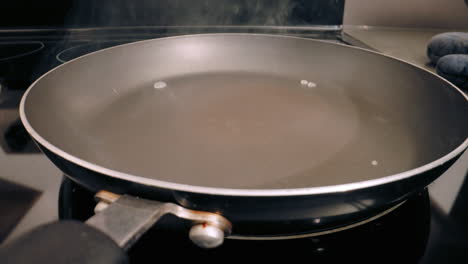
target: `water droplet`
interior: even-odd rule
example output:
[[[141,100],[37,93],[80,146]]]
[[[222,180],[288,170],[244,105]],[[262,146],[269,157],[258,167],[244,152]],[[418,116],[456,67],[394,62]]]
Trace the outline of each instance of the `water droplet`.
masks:
[[[388,120],[384,117],[377,114],[372,117],[375,121],[376,121],[380,123],[387,123],[390,121]]]
[[[308,81],[306,80],[302,80],[301,79],[300,84],[306,86],[308,83]]]
[[[312,82],[308,82],[307,87],[312,88],[316,87],[318,85],[316,83]]]
[[[311,242],[315,243],[319,243],[320,241],[320,239],[318,238],[313,238],[315,237],[311,238],[310,237]]]
[[[155,89],[164,89],[167,85],[166,83],[162,81],[159,81],[155,83],[154,86]]]
[[[378,161],[374,160],[370,163],[374,166],[377,166],[378,165]]]

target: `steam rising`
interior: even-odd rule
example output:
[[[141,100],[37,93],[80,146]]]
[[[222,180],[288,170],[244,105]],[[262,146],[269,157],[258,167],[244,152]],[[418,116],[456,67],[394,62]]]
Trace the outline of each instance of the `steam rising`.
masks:
[[[229,1],[211,0],[162,0],[140,0],[136,1],[116,0],[85,1],[81,0],[75,2],[68,19],[70,24],[78,24],[90,26],[102,25],[109,26],[167,26],[220,25],[285,25],[287,21],[293,19],[291,15],[296,8],[300,7],[302,1],[282,0],[233,0]]]
[[[57,50],[60,55],[56,60],[63,62],[84,54],[112,46],[145,39],[184,34],[211,33],[229,32],[234,33],[291,33],[291,27],[299,26],[306,27],[326,25],[339,29],[342,23],[344,0],[131,0],[72,0],[73,3],[64,19],[64,26],[76,30],[69,30]]]

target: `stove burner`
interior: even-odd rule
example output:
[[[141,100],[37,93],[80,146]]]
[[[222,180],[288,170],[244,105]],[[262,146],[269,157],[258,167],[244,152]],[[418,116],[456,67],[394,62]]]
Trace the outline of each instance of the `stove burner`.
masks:
[[[110,47],[128,43],[137,40],[114,40],[110,41],[101,41],[97,42],[87,43],[69,48],[62,51],[56,55],[56,59],[62,63],[69,61],[76,58],[87,54],[93,52]]]
[[[373,221],[388,214],[402,206],[406,201],[404,201],[394,206],[364,220],[351,224],[336,228],[328,230],[322,231],[303,234],[275,237],[257,237],[241,236],[237,236],[233,235],[229,237],[230,239],[245,240],[279,240],[302,239],[315,237],[332,234],[344,231],[364,225]],[[318,218],[312,221],[320,220]]]
[[[385,215],[356,227],[330,234],[307,238],[280,240],[237,240],[227,239],[219,248],[207,250],[201,249],[194,245],[187,236],[189,227],[176,217],[169,215],[163,218],[135,244],[129,252],[132,263],[145,263],[154,258],[162,259],[166,257],[172,260],[184,260],[188,255],[191,259],[202,260],[215,260],[220,261],[227,259],[238,261],[264,260],[268,257],[283,260],[292,260],[316,262],[321,261],[332,263],[336,261],[358,261],[362,263],[388,263],[393,262],[416,263],[423,256],[429,234],[430,220],[430,204],[427,189],[410,198],[400,206]],[[75,219],[84,221],[92,215],[96,204],[93,194],[65,177],[60,188],[59,207],[59,214],[61,219]]]
[[[5,42],[0,44],[0,85],[3,91],[6,88],[15,89],[20,88],[24,89],[29,85],[32,80],[32,74],[34,67],[38,60],[40,52],[44,48],[44,44],[41,42]]]
[[[17,42],[12,42],[10,43],[1,43],[0,46],[0,62],[3,62],[23,57],[37,52],[44,48],[44,44],[41,42],[29,42],[25,43]]]

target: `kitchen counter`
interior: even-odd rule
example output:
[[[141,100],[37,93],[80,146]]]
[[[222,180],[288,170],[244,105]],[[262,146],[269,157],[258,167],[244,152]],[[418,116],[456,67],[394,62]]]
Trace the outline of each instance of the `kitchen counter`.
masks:
[[[425,29],[415,29],[389,28],[381,27],[359,26],[344,26],[344,32],[371,47],[385,54],[399,58],[415,64],[424,68],[432,72],[436,72],[432,66],[428,65],[429,60],[426,54],[426,48],[427,44],[432,37],[443,32],[454,31],[461,31],[459,30]],[[468,32],[468,28],[464,31]]]
[[[352,37],[374,49],[388,55],[396,57],[417,65],[435,73],[434,67],[428,64],[429,60],[426,54],[426,50],[427,44],[432,37],[440,33],[451,31],[464,31],[462,30],[421,29],[392,28],[361,26],[345,26],[344,32]],[[460,189],[468,172],[468,153],[465,153],[450,169],[430,186],[431,197],[445,214],[449,214],[451,210]],[[468,32],[467,28],[464,32]]]

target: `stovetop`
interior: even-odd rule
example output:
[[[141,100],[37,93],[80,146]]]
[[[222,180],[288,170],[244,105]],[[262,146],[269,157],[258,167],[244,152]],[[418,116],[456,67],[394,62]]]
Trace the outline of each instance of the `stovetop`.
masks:
[[[430,204],[427,189],[414,195],[400,206],[374,220],[346,230],[319,236],[287,240],[241,240],[227,239],[219,248],[207,250],[195,247],[188,237],[189,226],[184,226],[184,222],[174,216],[166,216],[162,219],[133,246],[129,253],[132,263],[145,263],[157,251],[158,257],[174,260],[183,260],[188,254],[192,260],[221,259],[228,259],[236,261],[248,259],[252,261],[261,261],[267,256],[277,259],[298,260],[304,260],[321,263],[323,261],[330,263],[336,263],[341,260],[356,261],[363,263],[392,263],[396,261],[406,261],[403,263],[416,263],[423,256],[430,230]],[[64,177],[60,192],[59,205],[60,219],[66,219],[85,220],[92,216],[95,205],[94,194],[88,191]],[[174,248],[185,254],[174,255]],[[386,256],[385,260],[379,260],[379,256]],[[364,254],[370,250],[375,254]],[[399,252],[395,254],[388,254],[393,251]]]
[[[62,218],[82,218],[87,216],[90,206],[81,206],[85,213],[76,213],[76,205],[62,206],[66,203],[73,203],[73,197],[88,197],[86,203],[81,199],[79,204],[87,203],[92,204],[89,194],[68,182],[62,185],[62,174],[37,149],[19,121],[18,106],[22,95],[29,85],[42,74],[55,67],[78,56],[100,49],[124,43],[146,39],[184,34],[229,32],[234,33],[238,32],[292,35],[366,47],[363,43],[344,34],[339,29],[327,27],[311,30],[299,27],[252,27],[248,26],[236,27],[223,26],[219,27],[130,27],[71,29],[0,30],[0,180],[0,187],[5,187],[0,200],[8,201],[0,207],[0,215],[10,215],[0,219],[0,241],[12,239],[25,230],[58,217],[59,188],[70,190],[67,197],[60,200],[62,205],[60,213]],[[193,247],[182,234],[167,233],[160,229],[153,231],[156,235],[146,235],[138,245],[151,244],[165,254],[175,247],[181,248],[188,254],[199,257],[220,258],[229,255],[233,258],[243,259],[255,255],[259,261],[266,255],[283,258],[293,255],[307,257],[311,259],[328,260],[345,256],[357,256],[370,250],[382,256],[387,260],[401,260],[405,263],[437,263],[463,263],[464,254],[468,247],[468,225],[459,224],[468,219],[465,207],[468,203],[468,183],[464,183],[451,215],[442,214],[434,203],[430,205],[427,193],[423,192],[413,198],[394,213],[368,225],[331,235],[294,241],[265,242],[228,241],[226,246],[214,251],[201,251]],[[153,254],[152,247],[142,246],[135,248],[131,253],[134,259],[146,258]],[[381,258],[368,261],[383,262]],[[240,252],[232,252],[232,247]],[[80,193],[74,196],[69,193]],[[6,219],[12,219],[8,224]]]

